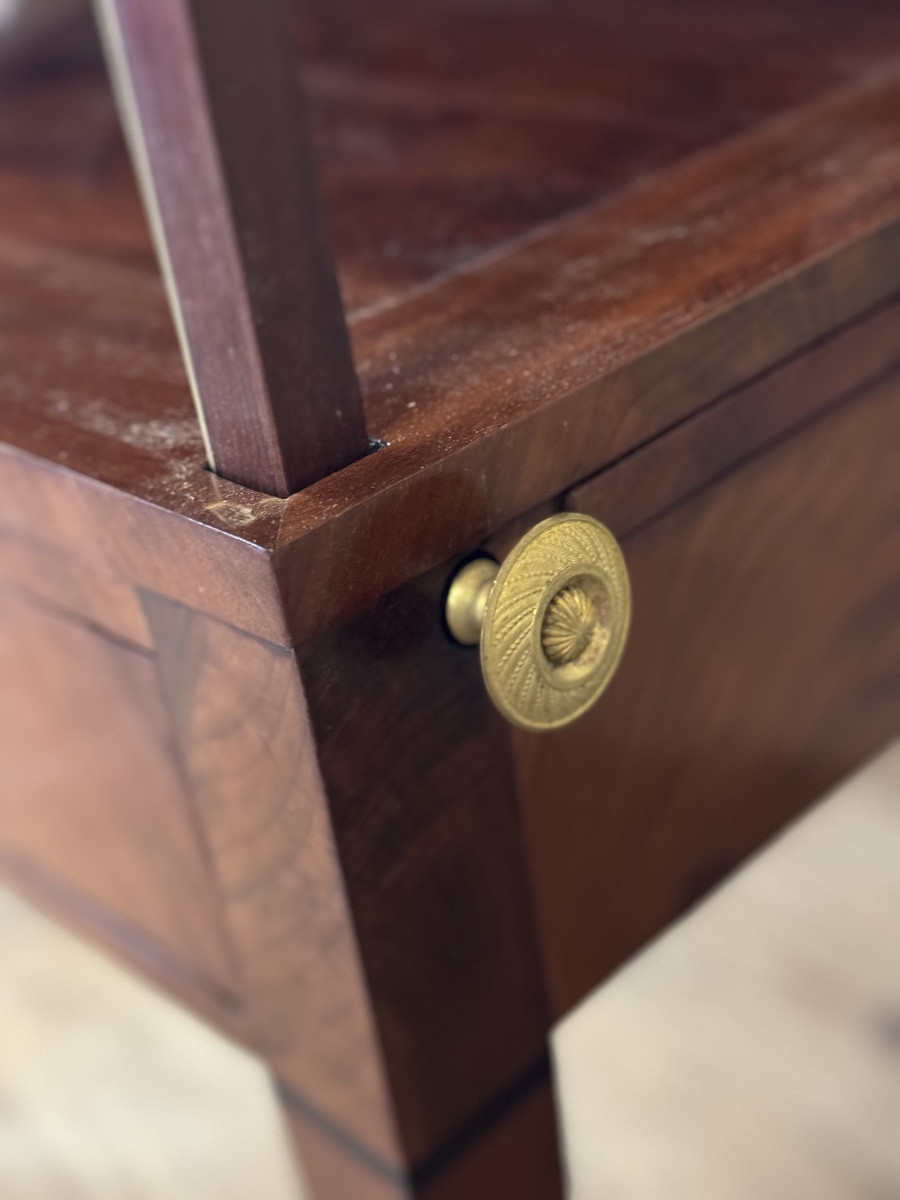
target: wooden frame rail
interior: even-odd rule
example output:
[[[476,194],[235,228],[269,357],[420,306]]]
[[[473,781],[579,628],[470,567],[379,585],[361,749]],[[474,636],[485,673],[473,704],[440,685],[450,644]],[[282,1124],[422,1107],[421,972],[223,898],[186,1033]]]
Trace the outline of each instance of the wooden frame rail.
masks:
[[[288,495],[365,455],[368,446],[359,392],[335,272],[322,227],[300,89],[282,0],[96,0],[96,9],[124,123],[176,323],[211,468],[231,480],[277,496]]]

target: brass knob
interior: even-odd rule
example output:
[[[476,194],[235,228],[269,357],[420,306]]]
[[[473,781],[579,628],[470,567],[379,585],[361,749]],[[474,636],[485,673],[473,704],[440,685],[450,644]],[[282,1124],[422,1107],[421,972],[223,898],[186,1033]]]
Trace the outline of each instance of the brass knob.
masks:
[[[481,665],[486,687],[496,707],[514,724],[532,730],[548,730],[566,725],[584,713],[601,696],[619,664],[627,636],[631,607],[629,579],[620,547],[608,529],[590,516],[566,513],[552,517],[531,528],[500,565],[487,556],[474,559],[460,567],[447,592],[445,615],[449,632],[462,645],[480,644]]]

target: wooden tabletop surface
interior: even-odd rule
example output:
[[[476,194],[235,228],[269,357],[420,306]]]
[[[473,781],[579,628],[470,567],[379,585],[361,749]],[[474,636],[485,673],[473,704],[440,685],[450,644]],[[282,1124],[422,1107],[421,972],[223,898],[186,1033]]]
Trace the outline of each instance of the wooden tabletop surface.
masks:
[[[296,34],[331,239],[349,318],[369,431],[390,446],[287,503],[285,539],[476,445],[479,453],[452,466],[474,480],[493,436],[544,412],[560,438],[560,402],[778,279],[897,218],[900,171],[897,131],[900,12],[888,0],[712,3],[492,0],[479,6],[390,0],[372,23],[362,0],[297,5]],[[3,82],[0,112],[0,298],[4,311],[0,438],[67,467],[246,537],[269,537],[268,499],[239,486],[212,495],[189,391],[108,85],[100,66]],[[590,443],[577,416],[551,476],[532,468],[533,494],[516,498],[519,512],[655,432],[652,423],[633,426],[618,403],[602,403],[604,436]],[[870,295],[855,294],[858,265],[839,282],[853,311],[820,313],[834,324],[883,299],[884,286],[866,272]],[[513,436],[495,475],[546,445],[547,422]],[[786,327],[767,352],[788,354],[818,333],[778,315],[768,325]],[[510,498],[488,498],[481,525],[516,514]],[[761,314],[746,317],[756,342]],[[721,390],[742,380],[709,381]]]

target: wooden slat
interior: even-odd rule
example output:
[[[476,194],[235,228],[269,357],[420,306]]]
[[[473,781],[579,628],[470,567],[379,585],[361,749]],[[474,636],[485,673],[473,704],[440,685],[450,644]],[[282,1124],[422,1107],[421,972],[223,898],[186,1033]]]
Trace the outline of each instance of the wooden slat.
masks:
[[[190,378],[210,466],[229,479],[283,497],[363,456],[367,447],[361,404],[334,270],[322,231],[299,91],[279,0],[247,4],[242,0],[96,0],[110,65]]]

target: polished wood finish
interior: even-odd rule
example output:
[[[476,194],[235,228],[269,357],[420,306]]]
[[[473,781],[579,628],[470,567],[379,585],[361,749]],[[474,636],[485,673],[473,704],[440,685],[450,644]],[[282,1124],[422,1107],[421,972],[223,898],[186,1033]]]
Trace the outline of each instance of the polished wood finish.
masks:
[[[126,943],[145,966],[161,969],[181,985],[208,994],[215,1004],[230,1007],[238,987],[235,962],[210,869],[205,843],[192,818],[188,791],[169,752],[169,717],[154,685],[154,663],[146,649],[98,629],[81,615],[5,579],[0,597],[0,656],[3,684],[0,694],[4,784],[0,792],[0,866],[7,877],[73,911],[113,942]],[[141,780],[140,787],[121,786],[130,777]],[[47,753],[34,753],[49,734]]]
[[[808,349],[753,382],[717,400],[661,438],[651,441],[566,493],[565,506],[572,511],[602,514],[604,522],[622,538],[741,463],[755,452],[788,433],[900,366],[900,303],[896,300],[835,332],[813,349]]]
[[[159,596],[142,593],[161,684],[181,762],[190,784],[193,803],[207,838],[223,910],[241,967],[242,998],[246,1011],[244,1036],[271,1062],[285,1088],[313,1099],[321,1120],[334,1122],[394,1166],[400,1159],[381,1060],[336,857],[328,810],[309,730],[306,705],[293,654]]]
[[[619,675],[600,704],[579,724],[541,740],[518,740],[519,766],[554,1012],[561,1014],[657,931],[691,905],[760,844],[900,731],[900,496],[892,464],[900,450],[900,374],[895,372],[829,415],[715,485],[671,507],[623,544],[633,582],[632,643]]]
[[[16,505],[4,545],[3,568],[27,601],[4,649],[6,678],[28,679],[32,697],[12,725],[49,711],[47,687],[57,696],[55,726],[77,740],[62,762],[88,779],[128,872],[150,881],[117,924],[117,890],[91,891],[104,843],[82,847],[74,877],[52,848],[61,825],[5,824],[20,884],[93,930],[267,1059],[319,1190],[356,1186],[360,1195],[454,1195],[452,1181],[508,1174],[518,1160],[536,1198],[551,1195],[548,1173],[556,1159],[545,1042],[551,1022],[600,977],[895,727],[898,671],[890,624],[897,561],[898,498],[885,462],[896,434],[896,304],[889,304],[714,404],[563,499],[602,512],[647,479],[667,442],[684,470],[665,473],[653,516],[637,510],[639,530],[625,540],[638,616],[622,675],[593,715],[557,735],[515,735],[489,707],[474,653],[452,645],[440,625],[441,594],[452,560],[294,652],[258,634],[263,627],[286,638],[275,559],[253,544],[195,524],[196,554],[153,555],[174,516],[104,488],[89,506],[68,474],[9,451],[2,459]],[[133,709],[142,715],[119,752],[150,757],[130,798],[136,813],[159,812],[161,770],[176,809],[158,825],[151,861],[143,862],[147,837],[125,842],[117,782],[126,769],[83,732],[111,704],[119,727]],[[85,699],[84,658],[95,642],[131,668],[97,681],[107,694]],[[40,791],[24,726],[13,797]],[[488,541],[497,554],[558,501],[523,515]],[[208,909],[159,884],[168,869],[208,899]],[[29,668],[53,644],[59,686]],[[259,562],[254,605],[237,603],[248,567]],[[773,668],[768,691],[752,672],[767,662],[792,664],[787,674]],[[657,750],[670,722],[680,764]],[[134,695],[127,705],[109,690],[120,676]],[[827,686],[808,687],[809,671],[821,662]],[[666,817],[662,842],[649,836],[657,810]],[[104,514],[109,541],[87,539]],[[526,1157],[510,1131],[528,1124]],[[710,434],[742,418],[731,441]],[[774,759],[753,754],[758,743],[781,748]],[[596,791],[597,748],[603,749],[603,789]],[[180,919],[183,904],[192,904],[195,927]],[[67,632],[51,640],[46,620]],[[222,584],[207,595],[211,570]],[[99,765],[85,776],[88,750]],[[688,675],[697,699],[684,701]]]
[[[332,263],[324,240],[294,61],[288,46],[285,7],[280,0],[262,0],[249,7],[240,0],[99,0],[97,7],[120,102],[202,428],[209,465],[220,474],[262,492],[286,496],[368,452],[365,425]]]
[[[203,469],[203,452],[160,285],[135,256],[142,242],[126,218],[122,181],[105,193],[101,184],[119,179],[110,127],[83,98],[97,141],[81,149],[55,203],[57,172],[27,172],[28,191],[17,171],[0,172],[0,214],[22,241],[0,243],[0,294],[10,313],[0,430],[3,440],[188,518],[255,539],[278,554],[292,642],[301,641],[482,538],[499,525],[601,468],[709,402],[893,294],[900,271],[899,85],[894,71],[882,67],[855,83],[645,179],[592,208],[436,284],[433,290],[356,321],[352,330],[370,433],[390,444],[280,504],[247,489],[228,486]],[[346,566],[375,542],[363,572]],[[37,103],[26,91],[16,95],[28,119]],[[59,244],[72,225],[76,255]],[[102,167],[84,165],[89,151],[101,156]],[[103,232],[105,205],[116,218]],[[89,253],[78,244],[90,227]]]
[[[392,596],[355,621],[306,645],[300,653],[300,662],[350,904],[355,921],[403,1139],[415,1174],[425,1173],[484,1111],[505,1110],[511,1097],[526,1093],[546,1076],[548,1016],[534,932],[516,802],[516,785],[503,722],[486,696],[475,655],[461,653],[444,633],[439,616],[446,571],[438,571]]]
[[[24,700],[8,717],[16,753],[4,753],[5,873],[106,941],[266,1059],[320,1196],[550,1199],[561,1190],[547,1051],[551,1021],[897,726],[898,495],[889,467],[897,453],[897,282],[900,277],[900,25],[894,5],[807,0],[797,6],[640,3],[640,22],[617,4],[389,2],[377,23],[344,0],[300,15],[295,28],[313,94],[311,117],[370,434],[388,444],[284,499],[206,471],[184,369],[104,82],[90,73],[7,84],[0,120],[0,298],[4,314],[0,409],[5,670]],[[500,553],[528,524],[566,505],[590,510],[625,535],[637,616],[622,675],[591,717],[555,736],[513,734],[488,705],[475,655],[450,643],[440,621],[442,590],[453,567],[481,544]],[[203,73],[236,45],[203,32],[213,6],[117,0],[134,85],[147,104],[168,102],[150,78],[153,36],[175,20],[181,85],[209,93],[188,115],[224,141],[223,160],[201,160],[197,195],[212,178],[236,263],[247,265],[240,152],[265,154]],[[184,170],[168,141],[152,163]],[[83,811],[103,830],[93,839],[77,821]],[[38,746],[40,714],[54,721]]]
[[[791,111],[813,108],[828,95],[886,68],[897,57],[900,22],[892,0],[800,0],[788,6],[773,0],[736,0],[726,6],[710,0],[481,0],[463,5],[456,0],[384,0],[375,19],[368,0],[295,0],[297,41],[312,105],[312,126],[345,300],[353,319],[384,311],[408,297],[436,294],[450,278],[484,267],[496,252],[551,237],[567,219],[660,175],[679,161],[713,150]],[[674,230],[683,217],[673,209],[660,229]]]

